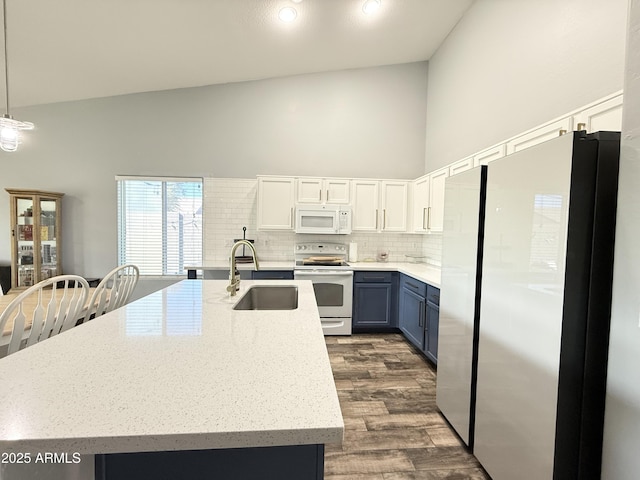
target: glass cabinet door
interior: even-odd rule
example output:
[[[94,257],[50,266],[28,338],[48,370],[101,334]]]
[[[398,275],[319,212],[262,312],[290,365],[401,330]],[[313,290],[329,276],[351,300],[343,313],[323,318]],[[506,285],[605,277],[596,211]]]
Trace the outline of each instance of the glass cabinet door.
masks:
[[[53,199],[40,198],[40,248],[41,252],[40,259],[41,264],[40,269],[41,273],[40,280],[43,280],[58,275],[57,258],[57,240],[56,221],[57,217],[56,213],[57,201]]]
[[[34,231],[34,204],[33,197],[17,197],[16,202],[17,224],[15,228],[15,235],[17,243],[17,268],[18,272],[17,279],[17,287],[27,287],[35,284],[34,265],[34,248],[35,244]]]

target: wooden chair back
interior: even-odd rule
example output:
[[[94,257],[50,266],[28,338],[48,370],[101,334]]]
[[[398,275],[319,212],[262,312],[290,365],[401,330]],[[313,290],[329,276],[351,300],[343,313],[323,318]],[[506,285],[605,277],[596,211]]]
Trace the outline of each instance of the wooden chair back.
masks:
[[[30,287],[16,297],[5,309],[0,315],[0,333],[5,332],[5,327],[12,322],[7,354],[12,353],[62,332],[76,325],[86,304],[89,293],[89,285],[84,278],[74,275],[60,275],[42,281]]]
[[[137,284],[139,277],[139,270],[137,266],[132,264],[127,264],[115,268],[105,276],[96,288],[89,303],[88,315],[85,317],[85,321],[89,320],[121,307],[128,303],[130,297]]]

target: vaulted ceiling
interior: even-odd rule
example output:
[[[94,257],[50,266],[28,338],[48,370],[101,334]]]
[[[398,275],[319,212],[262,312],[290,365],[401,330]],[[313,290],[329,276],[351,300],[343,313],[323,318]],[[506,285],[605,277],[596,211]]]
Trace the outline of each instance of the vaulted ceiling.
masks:
[[[364,0],[7,0],[10,97],[12,107],[250,80],[315,72],[393,64],[428,60],[474,0],[380,0],[380,8],[373,14],[366,15],[363,9]],[[279,10],[288,6],[297,9],[297,19],[288,23],[279,20]]]

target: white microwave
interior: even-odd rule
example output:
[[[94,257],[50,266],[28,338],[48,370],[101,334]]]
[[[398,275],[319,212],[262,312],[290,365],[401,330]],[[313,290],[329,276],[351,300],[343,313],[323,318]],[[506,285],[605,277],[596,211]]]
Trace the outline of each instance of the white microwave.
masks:
[[[305,234],[351,234],[351,208],[347,205],[298,205],[296,208],[296,213],[295,232]]]

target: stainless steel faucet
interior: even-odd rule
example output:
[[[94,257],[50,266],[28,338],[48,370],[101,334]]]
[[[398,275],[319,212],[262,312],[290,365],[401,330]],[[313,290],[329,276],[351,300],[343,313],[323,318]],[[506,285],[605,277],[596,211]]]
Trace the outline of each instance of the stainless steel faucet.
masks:
[[[235,242],[231,249],[230,266],[230,272],[229,276],[230,282],[226,289],[230,294],[231,296],[235,296],[237,291],[239,288],[240,280],[239,275],[236,279],[236,262],[235,253],[238,247],[243,245],[248,246],[251,251],[256,270],[259,270],[259,264],[258,260],[257,253],[253,244],[246,240],[240,240]]]

